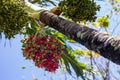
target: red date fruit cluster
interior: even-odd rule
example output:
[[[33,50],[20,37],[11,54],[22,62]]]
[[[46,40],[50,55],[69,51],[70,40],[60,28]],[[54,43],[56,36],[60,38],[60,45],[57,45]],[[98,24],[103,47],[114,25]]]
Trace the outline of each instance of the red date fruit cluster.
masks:
[[[50,72],[55,72],[59,65],[59,61],[61,57],[61,55],[64,51],[65,49],[64,45],[62,45],[59,41],[54,38],[50,36],[40,37],[34,37],[34,35],[33,35],[29,37],[23,40],[22,39],[23,47],[22,45],[23,55],[27,58],[25,59],[33,60],[35,62],[35,66],[37,66],[39,68],[46,68],[44,69]]]

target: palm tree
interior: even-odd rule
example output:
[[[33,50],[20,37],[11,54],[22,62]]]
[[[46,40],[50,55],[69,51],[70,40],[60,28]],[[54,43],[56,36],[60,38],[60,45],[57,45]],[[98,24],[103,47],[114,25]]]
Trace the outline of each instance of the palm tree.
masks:
[[[30,17],[38,19],[45,24],[51,27],[52,27],[65,35],[74,40],[78,42],[83,45],[90,50],[92,50],[99,53],[100,54],[104,57],[112,61],[117,64],[120,64],[120,38],[116,37],[111,37],[107,34],[102,33],[96,30],[89,28],[86,26],[80,25],[73,22],[71,22],[62,18],[57,16],[58,15],[53,14],[46,10],[43,10],[39,12],[37,10],[34,15],[34,10],[32,13],[30,9],[30,8],[25,7],[25,10],[27,11]],[[18,2],[19,3],[9,4],[8,4],[10,1],[4,4],[8,6],[9,7],[3,6],[4,0],[1,3],[1,10],[2,17],[0,18],[1,22],[0,28],[1,28],[0,32],[4,32],[5,36],[6,34],[8,38],[13,36],[14,35],[19,33],[21,29],[22,29],[27,20],[28,15],[26,15],[26,12],[25,13],[24,8],[21,7],[22,4]],[[13,18],[14,15],[12,14],[14,11],[13,4],[15,7],[17,17],[18,15],[17,19],[16,17]],[[10,10],[12,16],[9,16]],[[16,27],[16,25],[18,26],[18,25],[22,26],[22,27]],[[20,18],[22,14],[22,18],[20,20],[19,17],[20,15]],[[2,13],[2,12],[7,13],[7,15]],[[12,9],[13,7],[13,12],[12,12],[11,8]],[[19,11],[21,10],[22,12]],[[59,15],[58,12],[57,14]],[[35,0],[37,1],[39,0]],[[9,20],[6,20],[7,19]]]
[[[72,39],[78,42],[83,45],[90,50],[97,52],[102,56],[108,59],[117,64],[120,64],[120,38],[118,37],[112,37],[107,34],[99,32],[98,30],[92,29],[86,26],[80,25],[73,22],[71,22],[60,17],[59,17],[56,15],[46,10],[45,10],[41,12],[40,13],[40,21],[49,26],[50,26],[55,29]]]

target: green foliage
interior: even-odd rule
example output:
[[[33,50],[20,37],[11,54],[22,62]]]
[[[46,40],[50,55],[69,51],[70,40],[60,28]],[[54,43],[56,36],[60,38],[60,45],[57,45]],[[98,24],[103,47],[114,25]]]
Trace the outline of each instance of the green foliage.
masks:
[[[118,3],[118,5],[113,7],[112,10],[112,12],[113,10],[115,14],[118,15],[120,14],[120,5]]]
[[[1,0],[0,3],[0,32],[3,32],[4,33],[6,38],[11,39],[9,38],[15,37],[13,36],[21,32],[19,31],[25,26],[27,21],[28,21],[28,17],[27,14],[24,9],[25,9],[25,5],[21,2],[18,1],[20,0]]]
[[[72,68],[76,74],[77,78],[78,77],[80,76],[83,80],[85,80],[84,71],[88,71],[91,72],[91,71],[84,63],[78,62],[78,61],[75,56],[75,52],[73,53],[71,52],[74,52],[70,49],[66,48],[66,52],[62,54],[62,60],[61,60],[63,64],[64,64],[66,69],[69,73],[70,74],[72,75],[72,71],[71,68],[72,66]],[[77,52],[78,52],[78,51],[77,50]]]
[[[29,19],[28,23],[27,21],[27,26],[22,29],[21,31],[22,35],[23,33],[25,37],[27,34],[29,36],[35,34],[39,28],[39,27],[36,23],[34,19],[30,18]]]
[[[107,28],[109,26],[110,22],[108,19],[109,17],[109,15],[105,15],[107,16],[103,16],[99,18],[98,19],[97,21],[100,27]]]
[[[63,15],[69,17],[67,18],[71,18],[73,21],[78,22],[85,20],[88,21],[95,21],[96,17],[95,14],[96,16],[96,11],[99,11],[100,7],[96,5],[96,3],[94,1],[90,0],[64,0],[60,2],[59,5],[60,9],[63,11]]]
[[[33,80],[38,80],[38,78],[33,78]]]
[[[82,50],[77,49],[71,52],[73,53],[71,54],[81,56],[85,55],[85,52]]]
[[[109,0],[107,1],[111,3],[111,5],[114,5],[120,1],[118,0]]]
[[[26,69],[26,66],[22,66],[22,69]]]
[[[74,40],[72,40],[66,36],[59,32],[54,29],[47,26],[46,27],[45,26],[43,30],[47,33],[45,34],[48,34],[56,38],[63,44],[65,44],[64,41],[65,40],[72,41]]]

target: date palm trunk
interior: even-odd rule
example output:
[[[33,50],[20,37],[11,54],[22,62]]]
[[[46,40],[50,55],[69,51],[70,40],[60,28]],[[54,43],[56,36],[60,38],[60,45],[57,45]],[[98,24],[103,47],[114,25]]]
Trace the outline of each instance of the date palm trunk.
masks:
[[[90,50],[94,51],[98,53],[102,56],[110,60],[115,63],[120,65],[120,38],[116,37],[111,37],[107,34],[102,33],[97,30],[81,25],[77,24],[73,22],[68,21],[49,12],[49,11],[43,10],[45,11],[40,12],[40,21],[51,27],[55,29],[72,39],[78,42]]]

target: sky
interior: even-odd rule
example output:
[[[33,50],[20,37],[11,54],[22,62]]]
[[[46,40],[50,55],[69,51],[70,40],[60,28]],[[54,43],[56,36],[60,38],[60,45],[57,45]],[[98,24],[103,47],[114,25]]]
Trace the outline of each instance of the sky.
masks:
[[[35,67],[33,62],[25,59],[22,54],[21,48],[22,44],[21,44],[20,40],[24,38],[23,37],[22,35],[16,35],[16,37],[15,38],[10,40],[6,40],[3,35],[2,39],[0,39],[0,80],[34,80],[35,77],[39,79],[37,80],[63,80],[67,78],[69,80],[73,80],[73,77],[69,76],[68,73],[64,72],[60,71],[62,70],[56,70],[58,71],[54,74],[55,73],[50,73],[46,71],[43,69],[42,69]],[[106,10],[102,9],[100,13],[97,15],[103,15]],[[75,50],[76,46],[73,47],[73,44],[71,44],[73,48],[74,48]],[[22,69],[23,66],[27,67],[24,69]],[[118,65],[117,68],[120,68]],[[117,76],[120,76],[118,73]],[[116,25],[114,24],[116,23],[112,24],[112,25]],[[67,45],[71,47],[69,44]],[[103,3],[98,3],[101,4]],[[115,74],[117,73],[112,73]],[[77,46],[79,46],[78,44]],[[113,66],[115,66],[114,64]]]
[[[14,38],[16,39],[12,39],[9,41],[10,40],[5,40],[3,36],[2,40],[0,42],[0,51],[1,49],[0,54],[1,58],[0,59],[0,80],[33,80],[34,78],[38,78],[38,80],[52,80],[53,77],[54,79],[55,80],[56,80],[56,78],[59,80],[59,79],[63,77],[61,74],[62,74],[59,70],[57,74],[56,72],[56,75],[59,75],[60,78],[56,77],[55,74],[54,73],[50,73],[46,71],[43,69],[42,69],[35,67],[33,62],[29,60],[27,60],[23,57],[21,49],[22,44],[21,44],[20,40],[23,39],[22,36],[18,35]],[[27,67],[24,69],[22,69],[22,67]]]

